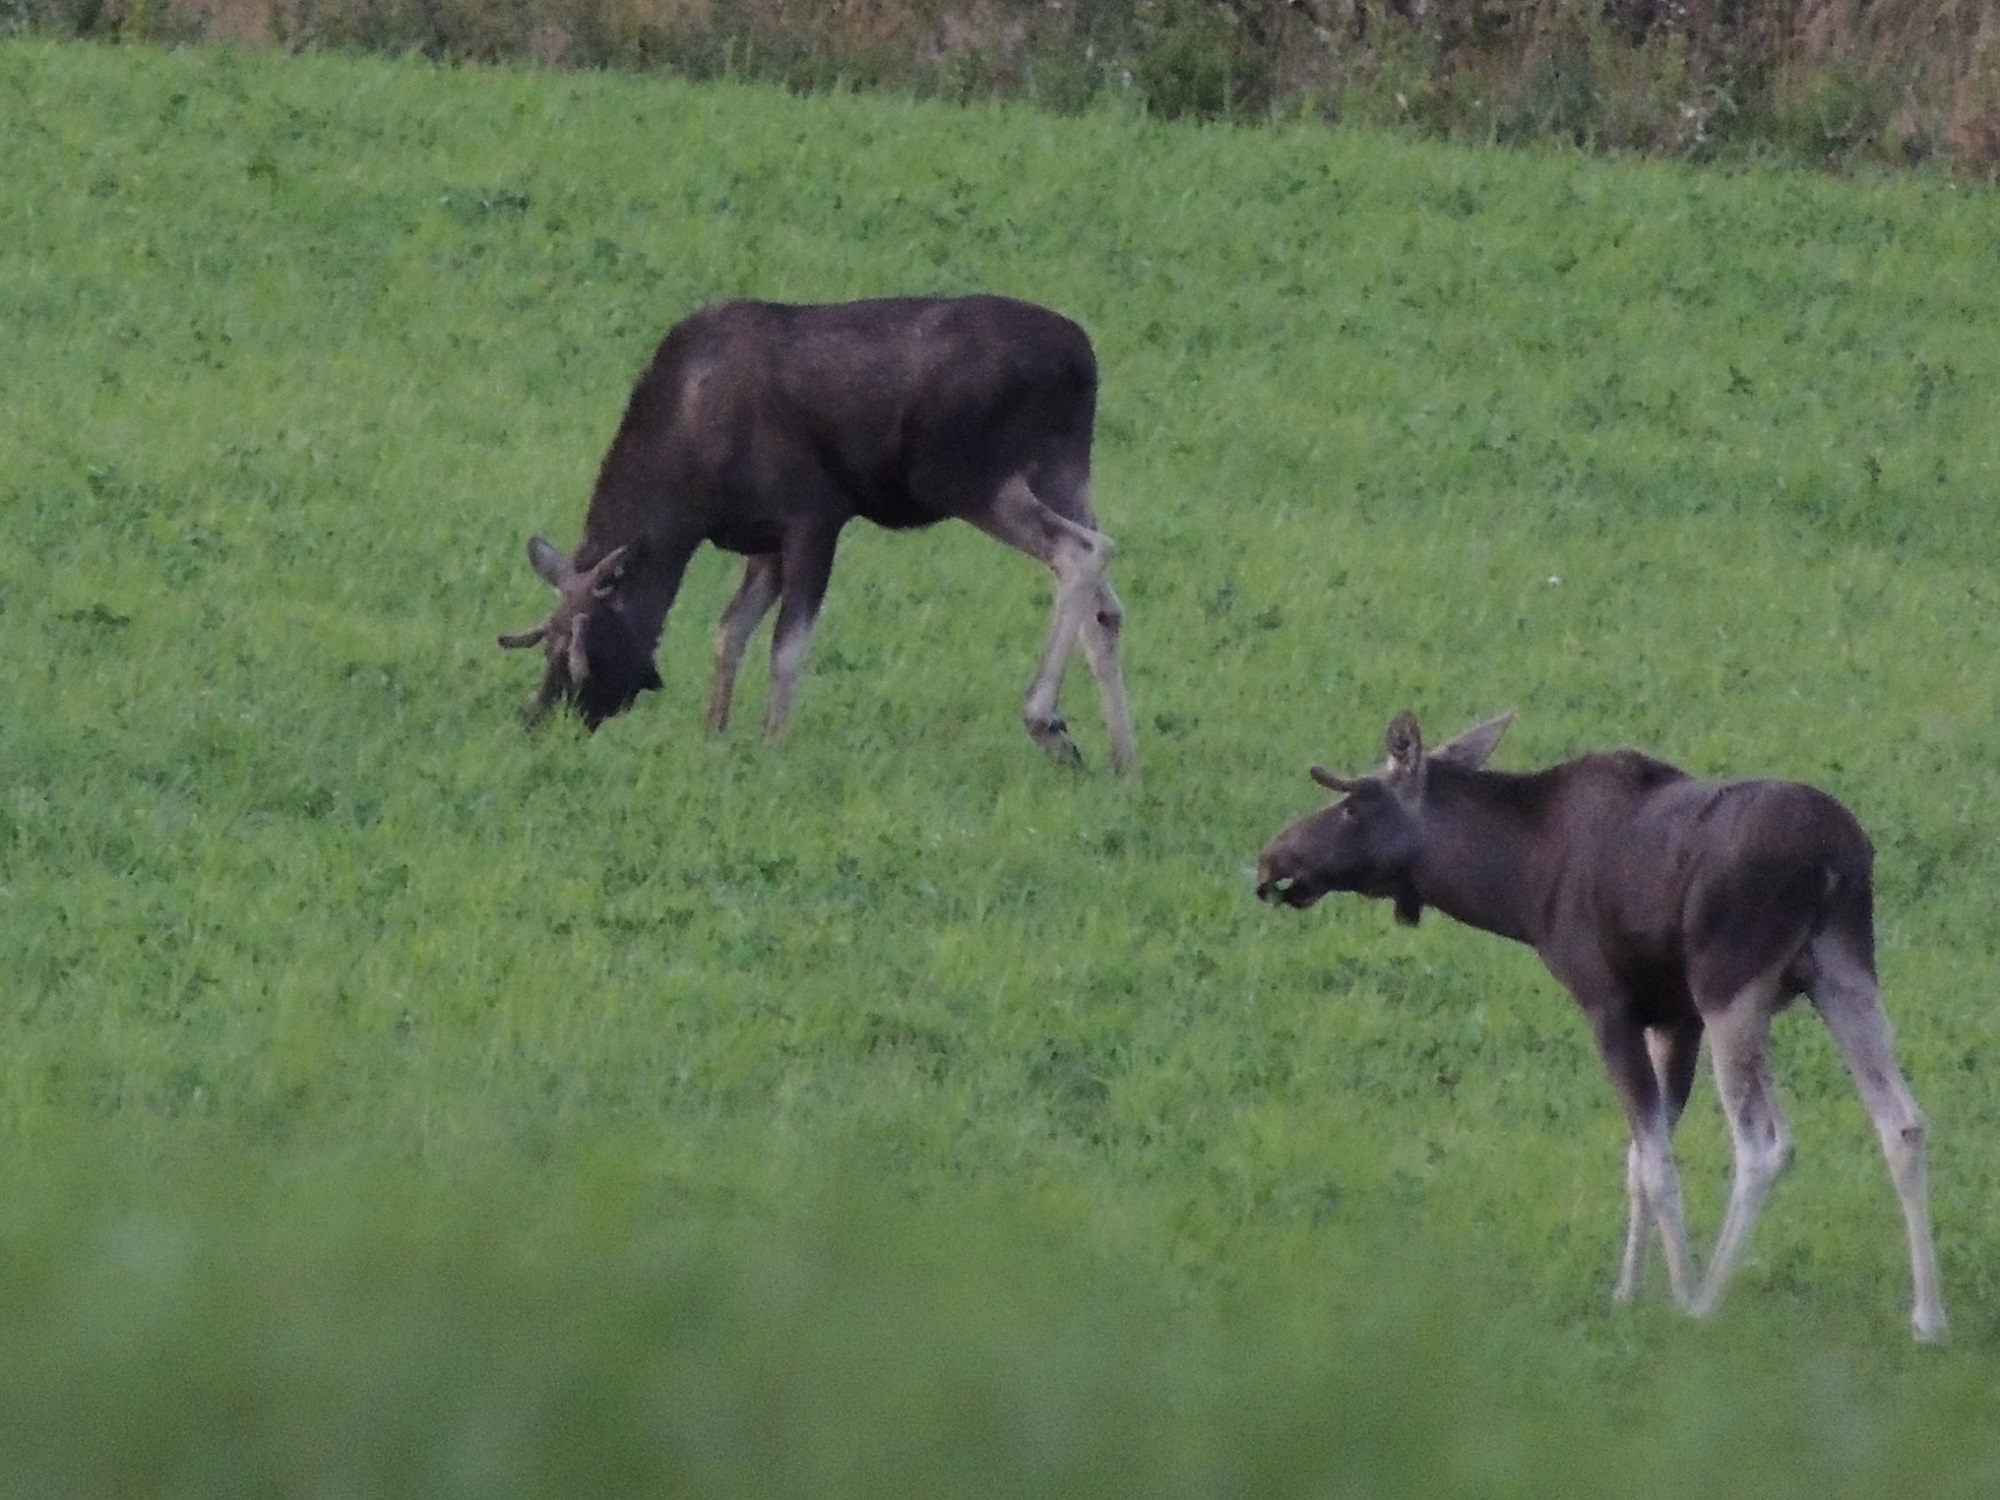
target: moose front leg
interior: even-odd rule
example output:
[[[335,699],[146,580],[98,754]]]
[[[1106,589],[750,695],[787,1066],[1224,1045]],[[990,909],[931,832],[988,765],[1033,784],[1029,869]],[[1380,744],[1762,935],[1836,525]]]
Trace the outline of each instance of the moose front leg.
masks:
[[[1697,1288],[1695,1262],[1689,1247],[1678,1174],[1672,1151],[1672,1120],[1667,1093],[1661,1086],[1644,1030],[1624,1018],[1621,1006],[1612,1005],[1592,1017],[1601,1056],[1627,1114],[1632,1133],[1628,1156],[1628,1187],[1636,1197],[1630,1219],[1641,1227],[1647,1219],[1658,1226],[1673,1299],[1684,1311],[1693,1309]],[[1639,1259],[1632,1251],[1628,1226],[1627,1261],[1636,1280]]]
[[[1645,1033],[1647,1051],[1668,1113],[1668,1132],[1670,1139],[1684,1112],[1695,1078],[1703,1025],[1697,1020],[1677,1026],[1649,1028]],[[1628,1227],[1619,1276],[1613,1291],[1614,1302],[1625,1303],[1635,1296],[1644,1265],[1652,1222],[1641,1179],[1637,1141],[1627,1147]]]

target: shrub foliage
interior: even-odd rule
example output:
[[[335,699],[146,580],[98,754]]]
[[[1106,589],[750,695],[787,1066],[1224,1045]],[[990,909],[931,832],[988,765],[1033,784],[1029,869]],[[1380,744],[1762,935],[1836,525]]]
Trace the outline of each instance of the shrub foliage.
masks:
[[[162,40],[222,40],[250,46],[416,52],[437,60],[531,60],[558,67],[654,69],[699,79],[728,75],[781,82],[798,90],[878,86],[931,96],[1023,98],[1064,111],[1115,98],[1168,118],[1259,118],[1303,115],[1401,126],[1454,139],[1557,142],[1581,148],[1696,157],[1762,151],[1832,167],[1945,159],[1987,176],[2000,166],[2000,0],[0,0],[0,15],[13,29]]]

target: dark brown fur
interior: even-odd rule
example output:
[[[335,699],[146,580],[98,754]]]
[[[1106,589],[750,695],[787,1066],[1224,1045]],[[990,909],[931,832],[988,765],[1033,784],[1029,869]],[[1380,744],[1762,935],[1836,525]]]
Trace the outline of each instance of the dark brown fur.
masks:
[[[1910,1231],[1920,1336],[1943,1336],[1924,1190],[1924,1125],[1895,1065],[1875,979],[1870,842],[1852,814],[1829,794],[1796,782],[1696,780],[1671,765],[1630,749],[1588,755],[1524,775],[1482,769],[1509,720],[1494,720],[1427,754],[1414,716],[1400,714],[1388,730],[1389,765],[1372,777],[1340,778],[1315,767],[1314,778],[1345,796],[1286,828],[1261,852],[1257,894],[1301,909],[1338,890],[1393,900],[1399,920],[1414,923],[1432,905],[1466,924],[1531,945],[1581,1006],[1634,1128],[1630,1172],[1633,1216],[1620,1295],[1630,1296],[1648,1219],[1661,1223],[1676,1293],[1693,1310],[1706,1311],[1720,1295],[1767,1189],[1791,1151],[1766,1064],[1769,1018],[1799,994],[1810,994],[1842,1046],[1887,1149]],[[1738,1182],[1707,1282],[1696,1292],[1679,1225],[1679,1198],[1668,1141],[1688,1097],[1703,1036],[1714,1037],[1717,1072],[1737,1144]]]
[[[660,683],[652,659],[690,556],[704,541],[747,557],[744,580],[720,625],[710,726],[722,729],[744,643],[772,602],[779,602],[768,731],[776,733],[789,713],[791,690],[831,573],[839,531],[856,517],[898,531],[959,517],[1046,563],[1058,573],[1058,629],[1025,713],[1035,737],[1057,753],[1074,753],[1054,705],[1063,660],[1081,632],[1112,721],[1114,758],[1124,767],[1132,758],[1115,645],[1123,614],[1102,573],[1113,547],[1098,531],[1088,489],[1098,371],[1088,336],[1074,322],[1042,307],[997,296],[909,298],[811,306],[735,301],[696,312],[669,331],[635,388],[600,471],[567,579],[619,555],[609,583],[589,605],[566,594],[543,629],[509,638],[516,645],[547,639],[547,664],[536,708],[569,701],[593,727]],[[569,649],[581,618],[584,648]]]

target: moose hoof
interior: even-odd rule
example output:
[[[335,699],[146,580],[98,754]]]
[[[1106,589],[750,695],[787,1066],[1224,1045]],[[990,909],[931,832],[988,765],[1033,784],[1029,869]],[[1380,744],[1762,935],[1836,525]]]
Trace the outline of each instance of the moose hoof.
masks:
[[[1081,751],[1070,737],[1066,721],[1059,715],[1038,723],[1032,722],[1028,725],[1031,736],[1052,758],[1065,765],[1080,767],[1083,763]]]

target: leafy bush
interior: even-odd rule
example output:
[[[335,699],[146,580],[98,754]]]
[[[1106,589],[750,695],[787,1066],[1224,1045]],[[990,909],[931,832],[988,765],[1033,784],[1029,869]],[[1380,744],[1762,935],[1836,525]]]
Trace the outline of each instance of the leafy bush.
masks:
[[[1021,97],[1063,112],[1114,99],[1164,118],[1254,119],[1304,114],[1403,125],[1446,136],[1686,156],[1761,150],[1828,166],[1947,157],[1978,173],[2000,165],[2000,0],[1973,0],[1940,9],[1899,0],[1749,0],[1696,7],[1677,0],[888,0],[834,5],[824,0],[0,0],[6,29],[161,40],[216,38],[248,45],[410,51],[441,60],[532,60],[559,67],[626,67],[779,81],[796,90],[874,86],[939,97]]]

